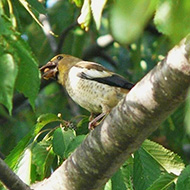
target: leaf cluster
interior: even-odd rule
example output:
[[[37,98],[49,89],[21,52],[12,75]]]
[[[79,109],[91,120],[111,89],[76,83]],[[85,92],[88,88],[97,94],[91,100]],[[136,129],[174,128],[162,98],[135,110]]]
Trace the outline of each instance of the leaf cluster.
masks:
[[[111,70],[120,74],[135,83],[143,77],[158,62],[163,59],[170,47],[177,43],[189,33],[190,27],[190,2],[186,0],[162,0],[106,1],[92,0],[54,1],[20,0],[16,1],[4,0],[0,2],[0,124],[0,151],[5,154],[5,161],[25,182],[29,184],[47,177],[80,145],[87,133],[88,113],[72,102],[60,86],[54,82],[42,82],[38,67],[47,62],[57,52],[62,52],[100,63]],[[108,182],[104,188],[105,190],[130,189],[148,190],[165,189],[172,190],[189,189],[189,183],[188,176],[190,171],[188,165],[190,152],[189,125],[189,100],[175,111],[160,127],[157,131],[153,133],[150,139],[159,143],[163,146],[148,140],[144,142],[141,148],[129,158],[116,174]],[[101,46],[101,38],[111,34],[113,39],[111,43]],[[42,14],[49,25],[47,25],[40,19]],[[63,118],[57,116],[61,111]]]

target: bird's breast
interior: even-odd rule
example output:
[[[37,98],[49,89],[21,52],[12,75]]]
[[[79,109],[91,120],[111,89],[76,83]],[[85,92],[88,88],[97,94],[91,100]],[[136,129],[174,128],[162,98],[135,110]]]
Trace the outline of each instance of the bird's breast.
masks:
[[[68,76],[65,85],[67,91],[71,98],[82,107],[93,113],[99,113],[108,111],[112,108],[124,97],[126,93],[123,93],[121,89],[104,84],[91,80],[80,78],[78,74],[79,70],[76,68],[72,68],[68,74]]]

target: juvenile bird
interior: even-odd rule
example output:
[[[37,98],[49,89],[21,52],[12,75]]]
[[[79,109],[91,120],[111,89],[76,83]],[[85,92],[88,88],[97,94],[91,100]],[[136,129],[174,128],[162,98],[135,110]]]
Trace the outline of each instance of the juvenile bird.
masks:
[[[101,65],[97,63],[82,60],[78,58],[68,55],[63,54],[59,54],[51,59],[48,63],[40,68],[41,73],[43,78],[48,80],[50,78],[56,79],[60,84],[64,86],[66,90],[72,99],[82,107],[91,112],[90,122],[89,125],[89,129],[92,129],[100,123],[111,110],[115,106],[116,106],[121,99],[125,96],[134,85],[121,76],[110,71]]]

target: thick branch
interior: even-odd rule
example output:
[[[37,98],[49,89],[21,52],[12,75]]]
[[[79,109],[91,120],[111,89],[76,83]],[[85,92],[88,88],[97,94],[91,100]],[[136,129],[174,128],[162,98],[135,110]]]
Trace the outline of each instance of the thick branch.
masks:
[[[27,185],[12,171],[0,157],[0,181],[2,181],[2,182],[8,189],[13,190],[31,190],[28,185]]]
[[[190,84],[190,38],[186,42],[184,41],[169,52],[168,56],[141,80],[120,103],[116,106],[105,120],[103,124],[92,131],[77,150],[52,174],[50,178],[46,180],[37,186],[35,186],[35,190],[49,189],[56,190],[61,188],[67,190],[99,190],[106,182],[123,163],[128,158],[130,154],[137,150],[142,143],[177,107],[181,103],[183,102],[186,96],[187,90]]]

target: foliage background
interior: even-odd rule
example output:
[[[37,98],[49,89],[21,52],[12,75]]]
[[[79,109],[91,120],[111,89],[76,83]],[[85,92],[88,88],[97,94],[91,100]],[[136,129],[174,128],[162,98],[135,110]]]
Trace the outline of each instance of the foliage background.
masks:
[[[26,161],[23,166],[22,160],[27,156],[28,179],[23,179],[28,183],[41,180],[57,168],[82,141],[87,133],[88,117],[89,113],[74,103],[68,96],[63,88],[54,81],[41,81],[38,68],[46,63],[57,53],[70,54],[88,60],[100,63],[111,70],[122,75],[130,81],[136,83],[164,57],[171,48],[189,33],[190,23],[190,4],[188,0],[177,1],[167,0],[158,0],[153,3],[147,0],[137,1],[101,1],[79,1],[68,1],[64,0],[46,1],[18,0],[20,1],[2,0],[0,4],[0,100],[0,151],[12,168],[19,173],[22,167],[26,167]],[[151,135],[150,139],[160,144],[181,156],[177,166],[180,171],[184,167],[178,166],[182,163],[188,164],[190,160],[190,144],[189,97],[186,102],[182,105]],[[107,185],[104,189],[139,189],[148,189],[152,183],[164,173],[153,159],[152,153],[148,153],[151,158],[147,158],[143,151],[147,152],[147,147],[142,148],[130,158]],[[104,47],[97,48],[97,39],[108,34],[112,34],[114,39]],[[152,164],[152,168],[157,168],[157,173],[142,174],[144,170],[139,171],[139,165],[143,167],[142,161],[148,161],[147,165]],[[46,26],[40,14],[44,14],[54,34],[52,35],[46,31]],[[141,182],[137,175],[133,175],[133,172],[146,177]],[[165,189],[180,188],[172,183]],[[176,178],[170,175],[165,178],[170,182]],[[163,149],[165,160],[171,160]],[[96,11],[96,5],[100,3],[99,11]],[[66,132],[58,126],[67,127]],[[77,23],[77,19],[81,23],[82,29]],[[29,154],[26,150],[33,150]],[[60,118],[56,115],[61,112]],[[101,18],[101,9],[103,13]]]

